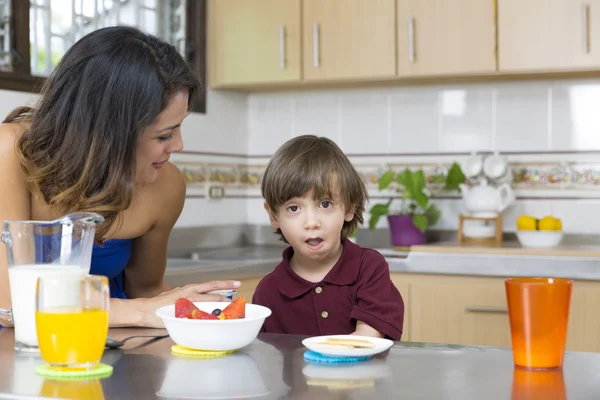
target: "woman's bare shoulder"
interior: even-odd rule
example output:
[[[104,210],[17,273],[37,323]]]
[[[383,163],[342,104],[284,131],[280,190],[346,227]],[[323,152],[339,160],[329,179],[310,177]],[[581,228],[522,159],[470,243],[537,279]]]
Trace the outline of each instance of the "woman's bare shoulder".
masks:
[[[176,207],[183,204],[186,192],[186,183],[183,175],[180,169],[170,162],[168,162],[161,168],[158,179],[153,184],[149,185],[148,189],[151,193],[151,196],[154,200],[156,205],[162,207]]]
[[[16,123],[2,123],[0,126],[0,153],[4,159],[4,157],[12,157],[16,158],[17,156],[15,151],[17,142],[25,130],[22,124]]]

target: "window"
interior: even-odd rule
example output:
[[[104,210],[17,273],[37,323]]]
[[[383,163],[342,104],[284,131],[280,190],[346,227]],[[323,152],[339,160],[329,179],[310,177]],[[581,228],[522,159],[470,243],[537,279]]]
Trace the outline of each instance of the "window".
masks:
[[[190,61],[200,81],[205,83],[206,0],[33,0],[29,1],[17,0],[0,0],[0,89],[37,92],[62,56],[71,45],[89,32],[102,27],[118,25],[132,25],[172,43]],[[194,102],[194,111],[204,113],[206,109],[206,90],[200,90]]]

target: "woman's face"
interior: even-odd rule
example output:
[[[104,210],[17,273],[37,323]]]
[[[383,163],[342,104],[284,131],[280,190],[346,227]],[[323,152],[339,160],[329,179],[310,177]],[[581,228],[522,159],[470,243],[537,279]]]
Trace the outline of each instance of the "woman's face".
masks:
[[[170,101],[167,106],[159,115],[155,123],[147,128],[141,135],[138,141],[136,153],[137,162],[136,173],[136,183],[142,183],[149,184],[154,182],[158,177],[160,168],[169,160],[171,153],[183,151],[183,143],[181,133],[181,125],[187,114],[188,106],[188,99],[189,95],[186,91],[182,91],[175,94]]]

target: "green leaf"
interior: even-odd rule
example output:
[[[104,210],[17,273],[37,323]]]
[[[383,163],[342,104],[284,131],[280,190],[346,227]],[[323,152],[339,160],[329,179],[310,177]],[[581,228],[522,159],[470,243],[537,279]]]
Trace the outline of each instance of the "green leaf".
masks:
[[[428,196],[423,191],[426,186],[425,176],[422,170],[420,170],[413,172],[407,168],[398,176],[397,182],[404,187],[403,194],[403,198],[408,199],[413,199],[422,209],[426,208],[429,201]]]
[[[394,176],[394,172],[391,170],[389,170],[380,176],[378,184],[379,184],[379,190],[382,190],[387,188],[393,181]]]
[[[370,210],[369,229],[372,230],[375,228],[381,216],[387,215],[389,212],[389,204],[391,203],[391,199],[387,204],[375,204]]]
[[[413,173],[407,167],[403,172],[399,173],[397,178],[397,182],[405,188],[410,189],[412,189],[413,185]]]
[[[460,191],[459,184],[463,183],[467,180],[463,172],[458,163],[454,162],[450,168],[447,177],[445,187],[446,190],[455,190],[455,189]]]
[[[428,204],[429,200],[428,196],[421,191],[417,192],[416,191],[414,198],[418,205],[424,210],[425,210]]]
[[[425,189],[426,185],[425,175],[424,174],[422,170],[417,170],[413,175],[413,190],[420,192],[421,192]]]
[[[423,215],[414,215],[413,218],[413,223],[421,232],[425,232],[427,228],[428,224],[427,216]]]
[[[441,212],[437,206],[433,203],[431,203],[427,208],[425,212],[428,221],[428,225],[431,226],[436,224],[441,216]]]

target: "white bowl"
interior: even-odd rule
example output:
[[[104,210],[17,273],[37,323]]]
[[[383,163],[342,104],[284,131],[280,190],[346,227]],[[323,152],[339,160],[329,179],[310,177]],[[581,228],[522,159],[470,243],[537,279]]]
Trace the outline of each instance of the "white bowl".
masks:
[[[250,344],[257,336],[266,318],[271,315],[271,310],[263,306],[252,304],[246,304],[245,312],[246,318],[231,320],[195,320],[184,318],[175,318],[175,305],[164,306],[158,309],[155,314],[161,318],[171,339],[177,344],[190,349],[219,351],[223,350],[237,350]],[[210,313],[217,308],[224,309],[230,302],[196,302],[195,304],[200,310]]]
[[[558,245],[562,239],[564,235],[564,231],[521,231],[517,230],[516,234],[519,241],[523,247],[534,248],[550,248],[554,247]]]
[[[169,360],[164,380],[160,389],[156,394],[160,397],[174,399],[226,399],[264,397],[270,393],[264,382],[258,365],[253,356],[239,352],[222,357],[207,359],[203,359],[183,357],[174,357]]]

